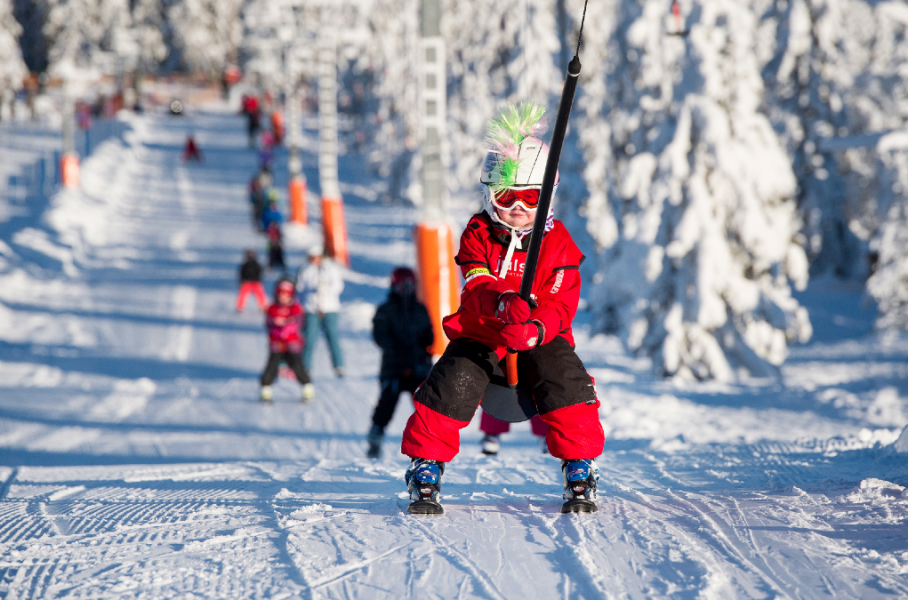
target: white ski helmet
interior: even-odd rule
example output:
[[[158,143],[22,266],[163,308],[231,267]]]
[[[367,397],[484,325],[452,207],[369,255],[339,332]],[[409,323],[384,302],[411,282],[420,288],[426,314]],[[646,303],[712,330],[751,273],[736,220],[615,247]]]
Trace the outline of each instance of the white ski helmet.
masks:
[[[510,105],[503,110],[498,117],[490,122],[487,140],[490,146],[481,169],[480,182],[496,193],[506,189],[539,189],[542,185],[545,169],[549,154],[549,147],[533,135],[544,126],[541,121],[544,111],[543,107],[530,103],[523,103],[518,106]],[[560,180],[556,171],[555,185]]]

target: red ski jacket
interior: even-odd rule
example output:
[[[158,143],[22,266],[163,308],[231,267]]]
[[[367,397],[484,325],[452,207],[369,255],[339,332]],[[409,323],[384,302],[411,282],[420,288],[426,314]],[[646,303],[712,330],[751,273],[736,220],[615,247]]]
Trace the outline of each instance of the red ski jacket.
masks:
[[[270,351],[275,352],[282,352],[301,353],[303,346],[303,339],[300,332],[304,311],[298,301],[294,301],[291,305],[284,305],[275,302],[269,306],[266,313],[266,325],[269,333]]]
[[[519,291],[530,240],[529,235],[521,240],[521,248],[514,251],[511,263],[504,278],[499,278],[501,264],[506,256],[510,240],[509,231],[493,222],[486,212],[473,215],[461,237],[460,246],[455,262],[460,265],[465,282],[461,297],[461,309],[443,320],[444,331],[450,339],[469,338],[488,345],[502,358],[507,350],[500,333],[504,325],[494,314],[501,293],[508,290]],[[572,322],[578,307],[581,283],[579,267],[584,257],[561,222],[555,219],[553,229],[544,235],[531,293],[537,304],[531,313],[531,320],[539,322],[544,328],[541,344],[550,342],[557,336],[564,337],[573,347]]]

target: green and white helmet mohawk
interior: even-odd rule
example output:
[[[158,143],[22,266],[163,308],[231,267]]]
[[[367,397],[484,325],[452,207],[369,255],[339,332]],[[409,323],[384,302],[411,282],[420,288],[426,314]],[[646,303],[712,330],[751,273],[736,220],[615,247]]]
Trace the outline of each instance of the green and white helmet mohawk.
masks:
[[[482,167],[480,181],[495,194],[510,188],[523,189],[541,188],[545,168],[549,153],[549,147],[534,135],[544,128],[543,116],[546,110],[541,106],[527,101],[518,105],[508,104],[498,116],[490,122],[487,135],[488,151]],[[559,178],[556,174],[556,185]]]

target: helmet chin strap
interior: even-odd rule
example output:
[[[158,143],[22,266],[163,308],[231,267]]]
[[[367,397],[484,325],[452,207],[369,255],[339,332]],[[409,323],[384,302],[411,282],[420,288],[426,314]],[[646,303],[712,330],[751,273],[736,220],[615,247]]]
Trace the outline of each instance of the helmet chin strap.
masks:
[[[498,275],[499,279],[504,279],[506,276],[513,257],[515,248],[519,247],[522,249],[520,236],[515,228],[508,226],[511,230],[511,237],[508,249],[504,261],[503,261]]]

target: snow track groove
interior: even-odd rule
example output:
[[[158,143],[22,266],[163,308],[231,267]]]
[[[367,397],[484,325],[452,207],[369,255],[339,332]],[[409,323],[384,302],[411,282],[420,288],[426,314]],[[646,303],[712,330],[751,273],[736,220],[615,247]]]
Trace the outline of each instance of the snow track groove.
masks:
[[[491,580],[480,567],[463,552],[455,548],[453,544],[442,535],[432,530],[436,527],[443,530],[445,524],[441,523],[437,526],[431,523],[423,523],[420,518],[413,518],[413,528],[422,532],[427,539],[433,542],[437,552],[447,557],[454,565],[467,573],[484,593],[484,597],[494,600],[504,600],[506,597],[502,592]]]
[[[748,544],[729,524],[727,520],[705,504],[703,500],[688,493],[678,493],[668,490],[668,496],[678,501],[682,508],[687,507],[691,515],[699,525],[694,529],[708,534],[700,538],[711,543],[714,549],[747,571],[757,576],[760,582],[767,588],[762,592],[782,595],[789,586],[779,580],[774,572],[756,550],[753,544]],[[745,590],[751,592],[756,590]]]
[[[563,515],[559,514],[548,516],[532,506],[529,516],[511,509],[518,521],[541,529],[550,537],[556,548],[552,554],[553,561],[561,568],[555,569],[565,574],[572,573],[574,577],[565,581],[580,581],[582,585],[579,590],[580,597],[608,597],[600,570],[591,558],[588,547],[584,549],[583,544],[589,546],[590,540],[586,535],[580,521],[586,515]],[[567,596],[570,586],[566,582],[564,592]],[[571,594],[578,595],[578,590],[570,589]]]

